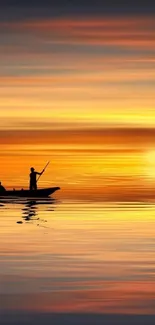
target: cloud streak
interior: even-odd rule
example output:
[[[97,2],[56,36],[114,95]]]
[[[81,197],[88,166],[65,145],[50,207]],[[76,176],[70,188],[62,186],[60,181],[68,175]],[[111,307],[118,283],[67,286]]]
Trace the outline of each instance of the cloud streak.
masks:
[[[11,30],[15,32],[25,32],[32,33],[44,39],[44,42],[52,42],[66,44],[64,43],[79,44],[102,45],[110,45],[127,47],[142,48],[148,47],[154,49],[155,49],[154,41],[155,25],[154,16],[148,16],[134,17],[130,16],[125,18],[121,16],[105,17],[107,16],[99,16],[97,20],[92,17],[81,17],[73,19],[71,18],[64,18],[40,20],[33,20],[18,22],[4,22],[0,24],[0,30]]]
[[[127,147],[141,149],[146,146],[155,144],[155,129],[147,128],[111,128],[110,127],[103,129],[96,128],[80,129],[82,125],[79,125],[79,128],[74,128],[69,130],[65,129],[63,131],[62,125],[59,125],[59,129],[54,128],[51,124],[51,130],[17,130],[8,130],[0,131],[0,144],[52,144],[67,145],[71,144],[76,146],[77,145],[88,145],[101,146],[109,145],[109,148],[114,149],[110,147],[112,144],[120,149],[121,144],[126,150]]]
[[[96,127],[128,125],[154,127],[155,123],[155,116],[154,107],[155,63],[154,59],[155,49],[154,35],[155,31],[155,24],[154,15],[143,15],[139,16],[133,15],[111,15],[107,16],[98,14],[98,16],[88,15],[54,17],[50,16],[46,18],[42,15],[36,18],[7,21],[3,20],[0,24],[0,65],[1,69],[0,88],[0,125],[2,129],[27,129],[29,124],[29,129],[46,129],[60,124],[64,128],[79,125],[81,122],[82,127],[92,126]]]

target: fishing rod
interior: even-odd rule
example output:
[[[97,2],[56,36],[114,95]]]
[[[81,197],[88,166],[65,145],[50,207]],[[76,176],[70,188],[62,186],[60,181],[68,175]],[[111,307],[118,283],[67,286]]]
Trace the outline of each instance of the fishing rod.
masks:
[[[46,169],[50,162],[51,161],[48,161],[41,173],[38,178],[37,181],[37,183],[39,179]]]

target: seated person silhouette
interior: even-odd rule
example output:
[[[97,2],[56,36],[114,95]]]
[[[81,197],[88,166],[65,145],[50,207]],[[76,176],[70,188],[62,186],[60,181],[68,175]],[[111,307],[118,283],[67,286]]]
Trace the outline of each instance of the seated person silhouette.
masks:
[[[6,191],[6,190],[2,185],[0,181],[0,183],[0,193]]]
[[[35,171],[35,170],[32,166],[31,168],[30,171],[31,169],[30,178],[30,185],[29,189],[32,190],[37,190],[37,175],[41,175],[42,173],[43,172],[40,173]]]

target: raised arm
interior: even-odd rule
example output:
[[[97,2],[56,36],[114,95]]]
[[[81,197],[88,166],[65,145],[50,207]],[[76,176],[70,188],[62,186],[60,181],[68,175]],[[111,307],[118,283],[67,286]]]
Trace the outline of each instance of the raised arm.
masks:
[[[40,172],[37,172],[38,175],[42,175],[44,173],[45,169],[43,169],[42,172],[38,173]]]
[[[42,175],[43,172],[36,172],[37,175]]]

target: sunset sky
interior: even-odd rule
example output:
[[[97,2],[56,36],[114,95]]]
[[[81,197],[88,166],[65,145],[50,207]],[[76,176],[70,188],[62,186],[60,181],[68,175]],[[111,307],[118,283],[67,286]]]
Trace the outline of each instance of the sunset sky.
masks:
[[[154,92],[155,82],[155,5],[147,0],[147,5],[142,2],[140,6],[135,6],[134,1],[124,4],[110,0],[107,4],[102,1],[69,1],[65,2],[59,0],[50,4],[46,1],[42,2],[36,1],[14,2],[10,0],[0,5],[0,139],[1,155],[12,155],[11,147],[16,154],[16,158],[21,154],[21,150],[69,149],[86,148],[110,150],[116,149],[144,151],[151,151],[153,158],[155,150],[155,96]],[[1,170],[5,164],[5,158],[1,166]],[[30,167],[28,161],[24,168]]]
[[[46,324],[46,317],[52,316],[50,324],[56,324],[53,317],[62,317],[60,324],[89,324],[105,324],[109,313],[115,324],[143,324],[150,319],[144,316],[151,315],[155,319],[155,264],[154,260],[155,242],[155,0],[129,0],[0,0],[0,182],[7,189],[29,189],[30,168],[34,167],[37,172],[41,172],[49,160],[50,162],[46,170],[39,179],[38,188],[61,187],[51,198],[3,198],[1,193],[0,206],[0,307],[5,324]],[[77,314],[84,320],[78,322]],[[134,315],[138,317],[131,318],[127,315]]]

